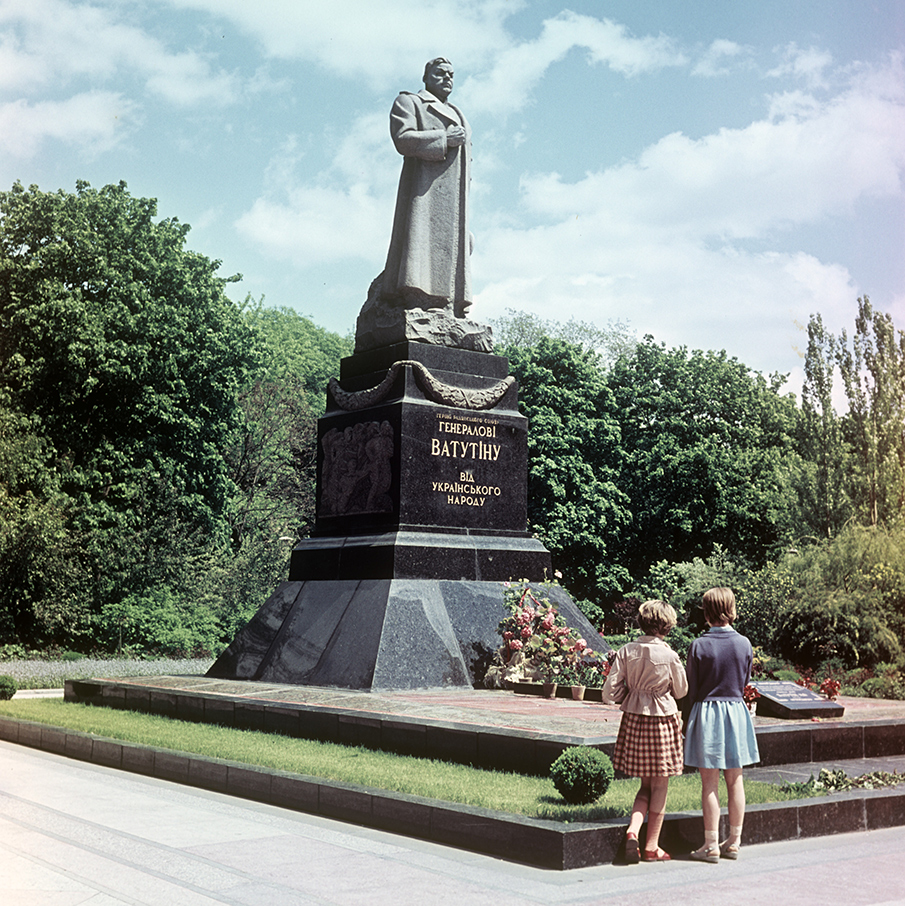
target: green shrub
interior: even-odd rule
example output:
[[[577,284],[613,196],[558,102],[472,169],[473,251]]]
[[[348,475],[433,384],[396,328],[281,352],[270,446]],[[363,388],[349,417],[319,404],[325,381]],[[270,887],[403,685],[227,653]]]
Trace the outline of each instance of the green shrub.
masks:
[[[17,643],[7,643],[0,646],[0,661],[7,661],[25,659],[28,653],[25,647]]]
[[[759,570],[751,571],[746,574],[737,592],[737,618],[734,624],[735,629],[750,640],[753,646],[773,650],[774,646],[777,615],[785,608],[794,590],[794,584],[787,571],[773,562],[769,562]]]
[[[861,686],[861,693],[867,697],[891,700],[905,700],[905,677],[898,673],[894,673],[876,677],[866,680]]]
[[[800,675],[798,671],[791,669],[779,669],[774,671],[775,676],[777,680],[781,681],[797,683],[800,678]]]
[[[196,604],[168,587],[158,586],[128,597],[120,603],[105,605],[97,622],[97,638],[108,650],[129,654],[149,652],[170,656],[181,656],[192,653],[213,651],[218,645],[219,628],[215,615],[205,606]]]
[[[7,700],[12,699],[18,689],[16,682],[11,676],[5,675],[0,675],[0,700]]]
[[[864,665],[872,665],[882,661],[894,661],[902,653],[901,645],[888,623],[885,615],[869,600],[866,593],[858,589],[848,592],[805,587],[780,615],[775,637],[781,654],[793,663],[814,667],[829,659],[843,663],[849,669]]]
[[[555,760],[550,769],[550,776],[558,792],[569,804],[587,804],[595,801],[605,794],[614,779],[614,770],[611,760],[607,755],[592,747],[583,746],[568,748]]]

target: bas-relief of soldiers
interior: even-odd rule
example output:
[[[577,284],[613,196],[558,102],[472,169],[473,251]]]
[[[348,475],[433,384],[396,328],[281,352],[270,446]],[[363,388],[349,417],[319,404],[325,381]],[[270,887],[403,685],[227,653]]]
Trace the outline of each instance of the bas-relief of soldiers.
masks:
[[[392,481],[391,461],[394,449],[394,437],[392,425],[387,421],[359,422],[342,430],[334,428],[324,434],[321,440],[323,459],[319,511],[319,516],[335,516],[362,513],[375,513],[392,512],[393,506],[390,490]]]

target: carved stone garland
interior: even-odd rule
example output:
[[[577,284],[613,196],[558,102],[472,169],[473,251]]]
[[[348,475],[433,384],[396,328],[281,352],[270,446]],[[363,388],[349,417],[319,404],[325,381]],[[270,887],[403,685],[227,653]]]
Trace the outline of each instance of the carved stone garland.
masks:
[[[329,380],[329,389],[338,406],[347,411],[356,411],[379,403],[387,396],[394,381],[401,368],[408,366],[413,368],[420,387],[428,399],[439,404],[470,410],[487,410],[497,405],[516,380],[510,375],[492,387],[479,390],[459,388],[439,381],[421,362],[406,360],[395,362],[389,369],[385,377],[376,387],[361,391],[344,391],[335,377]]]

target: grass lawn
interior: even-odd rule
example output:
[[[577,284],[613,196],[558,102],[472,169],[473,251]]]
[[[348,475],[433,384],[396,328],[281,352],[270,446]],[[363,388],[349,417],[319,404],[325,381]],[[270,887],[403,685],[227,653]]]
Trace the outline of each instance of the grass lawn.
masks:
[[[570,806],[559,796],[549,778],[481,769],[459,764],[259,732],[185,722],[157,716],[48,699],[0,700],[0,714],[115,739],[277,769],[294,773],[528,816],[566,822],[595,821],[628,815],[638,786],[638,780],[616,780],[597,804]],[[667,807],[671,812],[700,810],[700,783],[696,774],[671,779]],[[745,780],[748,804],[792,800],[802,796],[769,784]],[[720,796],[725,803],[725,787]]]

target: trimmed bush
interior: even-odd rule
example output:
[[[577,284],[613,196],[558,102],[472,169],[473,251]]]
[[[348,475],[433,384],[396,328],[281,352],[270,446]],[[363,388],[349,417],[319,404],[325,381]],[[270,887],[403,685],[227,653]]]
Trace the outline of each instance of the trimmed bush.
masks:
[[[588,804],[594,802],[606,793],[614,778],[614,770],[611,760],[607,755],[592,747],[583,746],[566,749],[551,766],[550,775],[555,787],[562,797],[570,804]]]
[[[0,700],[9,700],[14,696],[18,689],[16,682],[11,676],[5,675],[0,675]]]

